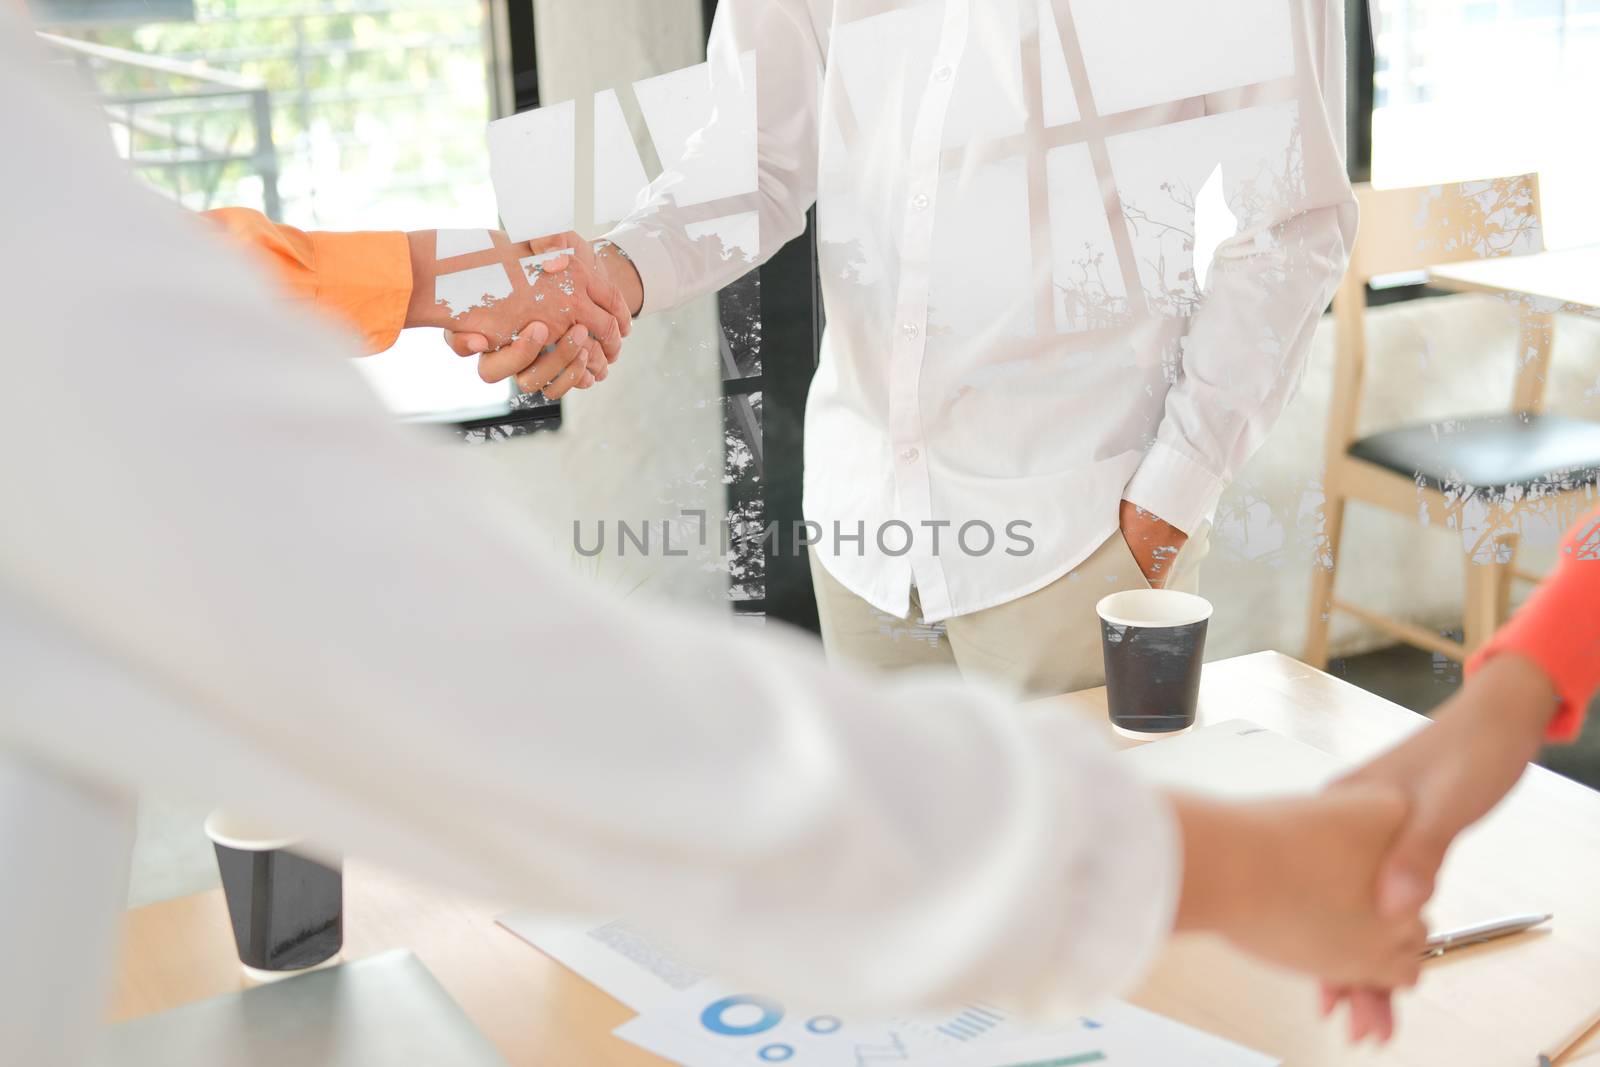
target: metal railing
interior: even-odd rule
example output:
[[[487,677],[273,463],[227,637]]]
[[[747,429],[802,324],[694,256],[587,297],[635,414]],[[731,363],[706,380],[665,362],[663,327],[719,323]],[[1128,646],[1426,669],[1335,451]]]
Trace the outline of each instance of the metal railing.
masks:
[[[99,97],[112,125],[125,131],[125,152],[130,163],[138,169],[211,171],[206,207],[230,163],[248,164],[261,179],[263,208],[268,217],[280,218],[282,207],[278,188],[279,162],[272,136],[272,94],[261,81],[187,61],[41,32],[39,38],[79,69],[90,85],[101,85],[99,73],[108,67],[121,67],[183,83],[192,83],[192,87],[132,92],[100,92]],[[170,119],[175,103],[187,113],[242,99],[253,131],[253,143],[247,151],[236,149],[237,129],[224,141],[219,142],[199,131],[187,131]]]

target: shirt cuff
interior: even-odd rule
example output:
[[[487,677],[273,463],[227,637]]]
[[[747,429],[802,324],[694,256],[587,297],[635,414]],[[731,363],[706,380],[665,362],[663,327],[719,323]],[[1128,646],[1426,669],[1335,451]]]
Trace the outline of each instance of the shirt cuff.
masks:
[[[1193,534],[1212,514],[1227,482],[1182,453],[1158,441],[1150,449],[1124,490],[1123,498],[1170,524],[1187,535]]]
[[[350,323],[361,332],[367,353],[381,352],[391,347],[404,327],[412,293],[413,281],[409,242],[404,232],[313,232],[309,234],[313,250],[315,298],[318,305]]]
[[[1550,577],[1508,623],[1467,661],[1467,674],[1475,673],[1489,658],[1511,652],[1530,660],[1548,677],[1556,691],[1558,703],[1544,736],[1553,743],[1572,742],[1582,730],[1588,705],[1595,692],[1600,673],[1600,644],[1594,628],[1581,623],[1595,614],[1593,582],[1584,583],[1563,572],[1571,568],[1588,565],[1600,573],[1600,561],[1565,561],[1560,572]]]
[[[640,277],[643,294],[639,315],[670,310],[682,302],[675,267],[663,241],[637,223],[623,223],[602,238],[619,247],[632,262]]]

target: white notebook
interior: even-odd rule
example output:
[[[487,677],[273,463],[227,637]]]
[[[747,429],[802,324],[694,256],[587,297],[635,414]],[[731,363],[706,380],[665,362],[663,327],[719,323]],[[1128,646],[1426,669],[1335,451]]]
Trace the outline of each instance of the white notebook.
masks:
[[[1183,735],[1124,751],[1119,757],[1132,765],[1137,774],[1156,785],[1236,799],[1273,795],[1314,793],[1348,769],[1341,759],[1242,718],[1204,727]]]

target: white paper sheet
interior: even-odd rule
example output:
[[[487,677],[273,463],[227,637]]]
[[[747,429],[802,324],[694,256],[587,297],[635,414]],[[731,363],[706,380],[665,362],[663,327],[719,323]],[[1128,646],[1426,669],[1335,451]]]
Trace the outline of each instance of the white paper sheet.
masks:
[[[1116,1067],[1273,1067],[1279,1060],[1132,1005],[1117,1003],[1097,1014],[1098,1027],[1081,1030],[1076,1035],[1052,1034],[1008,1040],[994,1048],[964,1050],[945,1060],[929,1061],[928,1067],[1076,1067],[1080,1064]]]
[[[733,994],[709,984],[678,995],[673,1001],[616,1029],[617,1036],[686,1067],[715,1067],[785,1063],[795,1067],[1036,1067],[1102,1063],[1144,1067],[1270,1067],[1274,1060],[1132,1006],[1115,1001],[1090,1016],[1043,1028],[1026,1028],[994,1006],[972,1003],[938,1016],[874,1021],[803,1010],[791,1012],[775,1002]]]
[[[616,1030],[617,1036],[686,1067],[758,1067],[765,1062],[804,1067],[1090,1067],[1271,1067],[1278,1060],[1122,1002],[1110,1002],[1090,1016],[1040,1028],[1025,1026],[997,1007],[974,1002],[938,1016],[881,1021],[789,1007],[750,992],[728,988],[621,921],[550,921],[519,912],[500,917],[501,924],[639,1013]],[[1344,765],[1332,756],[1240,718],[1127,751],[1119,756],[1151,783],[1232,797],[1308,792],[1339,775]]]
[[[621,920],[591,920],[551,919],[520,912],[499,916],[497,922],[638,1013],[655,1011],[678,993],[693,988],[708,980],[706,973],[681,962],[673,954]]]
[[[1205,727],[1186,734],[1124,751],[1119,757],[1132,765],[1134,772],[1152,783],[1167,788],[1179,788],[1235,800],[1274,795],[1314,793],[1348,769],[1338,758],[1242,718]]]
[[[685,1067],[759,1067],[764,1063],[787,1063],[797,1067],[1070,1067],[1100,1063],[1134,1067],[1270,1067],[1276,1060],[1121,1002],[1110,1002],[1092,1015],[1043,1027],[1024,1026],[997,1006],[971,1003],[939,1015],[883,1021],[787,1006],[749,992],[726,987],[621,921],[547,920],[519,912],[500,917],[499,923],[639,1013],[616,1030],[617,1036]]]

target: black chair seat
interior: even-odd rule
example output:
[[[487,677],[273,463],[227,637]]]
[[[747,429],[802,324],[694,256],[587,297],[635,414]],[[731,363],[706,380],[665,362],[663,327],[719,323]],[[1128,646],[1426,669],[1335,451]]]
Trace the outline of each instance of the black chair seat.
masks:
[[[1502,491],[1512,486],[1562,488],[1600,481],[1600,423],[1557,415],[1523,412],[1469,417],[1401,427],[1370,435],[1353,443],[1348,454],[1438,489],[1467,487]]]

